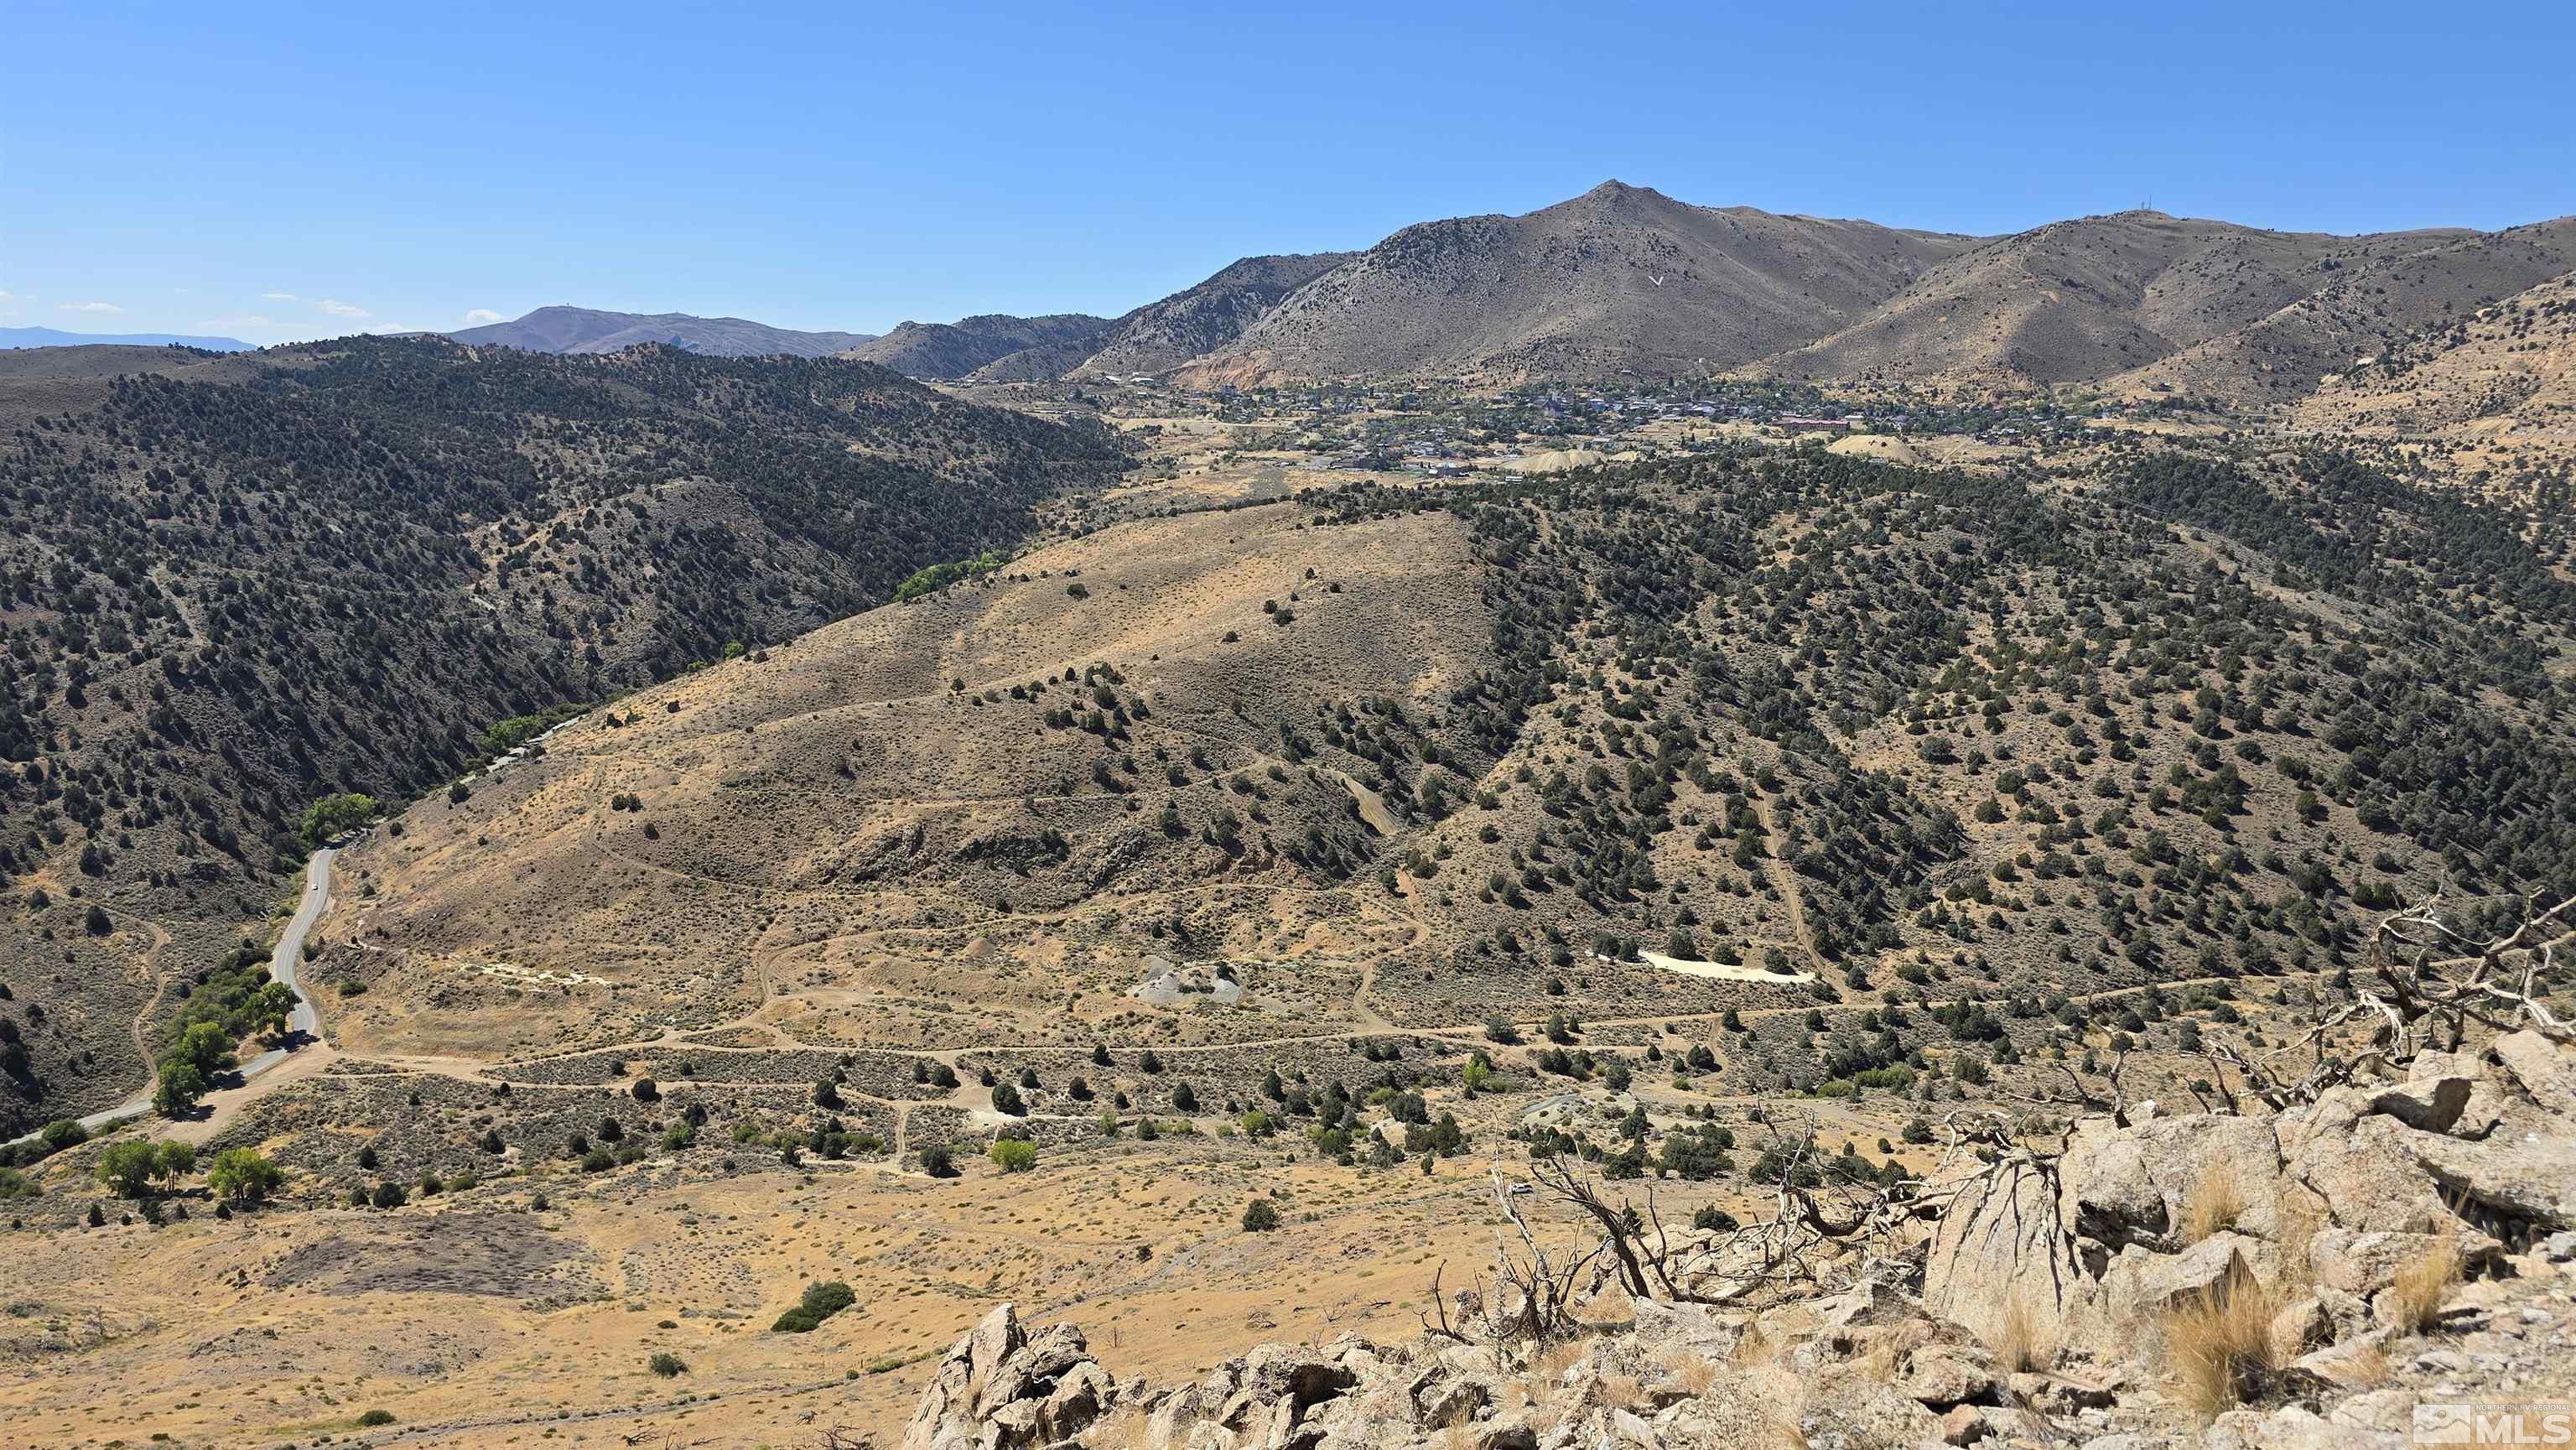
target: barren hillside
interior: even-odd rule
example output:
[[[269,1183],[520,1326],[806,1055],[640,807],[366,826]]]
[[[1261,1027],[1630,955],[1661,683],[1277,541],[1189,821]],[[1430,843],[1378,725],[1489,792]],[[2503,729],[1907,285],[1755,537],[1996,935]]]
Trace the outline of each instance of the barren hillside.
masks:
[[[367,941],[368,995],[351,1003],[350,1041],[410,1051],[532,1049],[759,1015],[828,1041],[948,1040],[963,1021],[1005,1037],[1060,1039],[1131,1011],[1146,949],[1233,960],[1270,1006],[1226,1031],[1246,1036],[1339,1017],[1362,960],[1410,940],[1346,887],[1386,849],[1343,772],[1319,769],[1279,743],[1282,733],[1316,744],[1332,710],[1385,703],[1404,713],[1371,723],[1405,740],[1432,739],[1444,699],[1489,667],[1492,629],[1456,522],[1435,514],[1328,533],[1280,506],[1132,526],[1014,560],[1007,571],[825,628],[792,645],[691,677],[581,722],[461,803],[426,801],[377,857],[377,900],[346,926]],[[508,988],[546,971],[604,985],[526,999]]]
[[[1213,380],[1328,377],[1362,373],[1488,374],[1507,377],[1599,375],[1623,369],[1688,373],[1735,366],[1793,347],[1846,324],[1937,262],[1969,248],[1973,240],[1848,222],[1691,206],[1614,180],[1567,202],[1519,217],[1473,217],[1411,226],[1303,286],[1237,338],[1196,363],[1191,374]]]
[[[2330,374],[2346,372],[2360,359],[2377,357],[2420,331],[2445,329],[2481,310],[2576,267],[2576,218],[2562,218],[2492,233],[2403,235],[2390,239],[2355,239],[2368,245],[2357,255],[2328,257],[2338,264],[2313,292],[2256,321],[2111,378],[2112,387],[2133,395],[2167,393],[2216,398],[2238,407],[2295,401]]]
[[[2377,358],[2332,376],[2294,411],[2298,425],[2330,433],[2353,431],[2416,435],[2461,432],[2526,439],[2576,440],[2576,272],[2552,279],[2452,323],[2427,330],[2394,345]]]
[[[29,1127],[66,1108],[98,1109],[134,1090],[189,987],[260,925],[306,847],[301,817],[318,798],[345,791],[395,799],[434,788],[491,753],[486,732],[506,719],[595,700],[747,646],[784,639],[888,596],[917,568],[1016,541],[1054,489],[1113,473],[1120,458],[1102,436],[955,402],[878,368],[835,361],[712,359],[662,347],[580,359],[428,340],[356,339],[212,359],[164,350],[81,349],[10,356],[0,367],[0,649],[1,866],[13,879],[1,972],[18,1000],[0,1127]]]
[[[1988,243],[1938,266],[1880,304],[1855,325],[1772,361],[1771,368],[1797,377],[1865,381],[1982,381],[2007,386],[2091,379],[2122,371],[2258,320],[2318,288],[2322,260],[2347,243],[2325,235],[2277,233],[2140,211],[2060,222]]]
[[[1348,261],[1354,253],[1307,254],[1243,258],[1198,285],[1127,314],[1101,349],[1080,367],[1083,374],[1153,373],[1168,370],[1232,342],[1298,288]]]

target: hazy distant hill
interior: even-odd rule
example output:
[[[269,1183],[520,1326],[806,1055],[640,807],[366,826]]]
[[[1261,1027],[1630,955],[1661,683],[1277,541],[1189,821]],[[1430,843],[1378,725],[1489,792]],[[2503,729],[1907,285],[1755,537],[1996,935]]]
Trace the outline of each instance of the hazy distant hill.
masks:
[[[1976,245],[1974,238],[1890,229],[1870,223],[1696,207],[1614,180],[1568,202],[1525,215],[1472,217],[1410,226],[1300,287],[1243,333],[1187,370],[1204,382],[1385,372],[1502,376],[1583,375],[1628,370],[1685,372],[1738,366],[1796,346],[1848,324],[1933,266]]]
[[[44,327],[0,327],[0,350],[103,345],[132,346],[160,346],[177,345],[222,352],[250,351],[254,345],[230,337],[181,335],[154,333],[108,335],[72,333]]]
[[[539,308],[515,320],[449,333],[454,340],[472,344],[500,345],[544,353],[606,353],[643,343],[661,343],[713,356],[784,355],[809,358],[835,355],[873,340],[872,334],[845,332],[807,332],[778,328],[738,318],[704,318],[683,314],[628,314],[557,305]]]
[[[959,380],[1015,354],[1034,349],[1051,349],[1057,359],[1071,359],[1050,370],[1032,370],[1052,377],[1085,357],[1107,339],[1115,323],[1108,319],[1078,313],[1033,317],[987,314],[963,318],[954,324],[903,322],[883,336],[848,349],[847,357],[872,362],[917,379]]]

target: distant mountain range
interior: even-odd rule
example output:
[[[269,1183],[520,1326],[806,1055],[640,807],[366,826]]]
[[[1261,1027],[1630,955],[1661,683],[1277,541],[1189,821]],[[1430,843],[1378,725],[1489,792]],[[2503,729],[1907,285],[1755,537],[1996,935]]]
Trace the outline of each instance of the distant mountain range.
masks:
[[[1195,387],[1364,376],[1440,377],[1485,383],[1646,375],[1766,375],[1832,383],[1980,389],[2092,385],[2119,396],[2180,395],[2242,405],[2294,404],[2367,359],[2400,350],[2417,356],[2473,314],[2576,271],[2576,217],[2491,232],[2445,229],[2357,236],[2278,232],[2141,210],[2059,222],[2003,237],[1976,237],[1684,202],[1613,180],[1571,200],[1521,216],[1479,216],[1411,225],[1362,252],[1252,257],[1122,317],[977,315],[951,323],[904,322],[885,335],[790,332],[740,320],[544,308],[516,321],[455,333],[456,339],[559,352],[609,351],[641,342],[667,342],[704,353],[844,354],[923,380],[1001,383],[1156,374]],[[2404,415],[2383,396],[2374,412]]]
[[[875,341],[872,334],[848,332],[807,332],[773,327],[737,318],[703,318],[682,314],[630,314],[559,305],[542,307],[517,319],[453,332],[447,335],[463,343],[507,346],[527,351],[562,354],[606,353],[645,343],[658,343],[712,356],[829,356]]]
[[[255,345],[228,337],[151,333],[110,335],[73,333],[45,327],[0,327],[0,350],[11,350],[69,346],[117,345],[128,346],[155,346],[178,345],[219,352],[251,351]]]

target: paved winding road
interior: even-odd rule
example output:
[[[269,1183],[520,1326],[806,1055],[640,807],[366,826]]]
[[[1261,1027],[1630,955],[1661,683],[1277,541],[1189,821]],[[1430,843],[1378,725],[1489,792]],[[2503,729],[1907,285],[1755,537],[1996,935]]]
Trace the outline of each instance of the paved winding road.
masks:
[[[291,1045],[272,1048],[239,1068],[244,1081],[257,1076],[280,1063],[296,1046],[318,1039],[318,1017],[309,997],[302,991],[298,976],[306,937],[328,903],[332,863],[337,847],[325,846],[317,849],[309,860],[305,886],[297,908],[281,934],[271,957],[271,977],[289,987],[295,1001],[288,1018],[286,1040]]]
[[[311,1002],[297,980],[307,936],[328,902],[332,863],[337,847],[318,848],[309,860],[302,898],[276,943],[270,965],[272,978],[287,985],[294,996],[285,1044],[263,1053],[236,1069],[244,1082],[272,1069],[302,1047],[318,1040],[318,1017]],[[95,1130],[110,1122],[151,1112],[153,1087],[149,1080],[136,1094],[118,1105],[79,1118],[85,1128]],[[29,1134],[15,1141],[23,1142],[39,1135]]]

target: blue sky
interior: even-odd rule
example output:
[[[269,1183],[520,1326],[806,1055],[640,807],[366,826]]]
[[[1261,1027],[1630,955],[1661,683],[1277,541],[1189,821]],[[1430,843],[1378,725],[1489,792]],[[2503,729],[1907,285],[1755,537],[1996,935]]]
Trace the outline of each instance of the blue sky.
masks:
[[[553,302],[869,331],[974,312],[1118,311],[1178,289],[1244,253],[1362,247],[1413,220],[1543,207],[1612,176],[1682,198],[1984,234],[2137,205],[2303,231],[2506,225],[2576,212],[2576,112],[2566,81],[2576,6],[2533,5],[1390,5],[422,6],[158,5],[8,0],[0,58],[0,323],[91,331],[227,332],[259,343],[374,328],[455,327]]]

